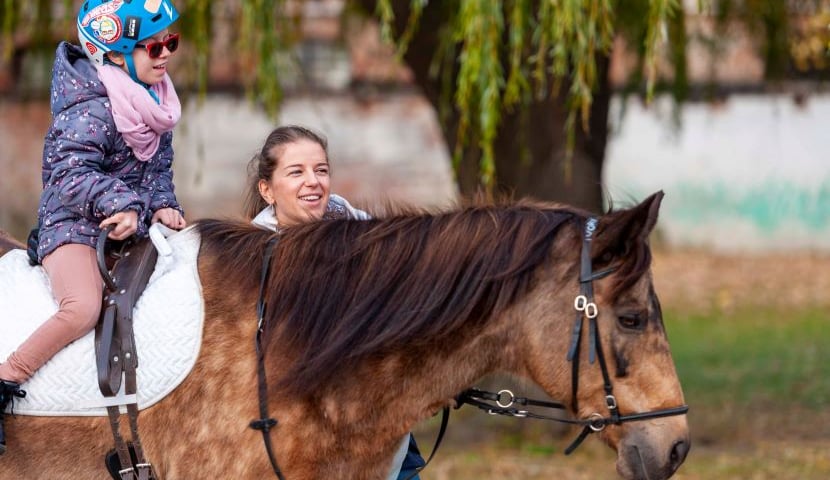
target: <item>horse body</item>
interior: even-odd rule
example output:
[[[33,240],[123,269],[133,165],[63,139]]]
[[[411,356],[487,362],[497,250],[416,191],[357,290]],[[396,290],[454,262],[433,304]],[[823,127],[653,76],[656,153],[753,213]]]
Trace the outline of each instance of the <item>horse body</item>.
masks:
[[[284,233],[274,251],[272,271],[266,282],[263,345],[266,359],[268,414],[280,422],[271,432],[277,462],[288,480],[324,478],[384,479],[397,444],[416,423],[428,418],[485,374],[502,371],[534,380],[553,398],[566,400],[578,419],[607,411],[602,374],[588,362],[587,339],[581,349],[577,405],[571,404],[571,363],[566,359],[574,317],[574,297],[579,294],[579,252],[585,215],[575,210],[532,206],[475,209],[438,216],[403,217],[365,222],[333,221],[301,226]],[[260,432],[247,428],[259,416],[255,343],[260,272],[270,232],[226,222],[200,222],[203,239],[199,262],[206,318],[202,352],[192,373],[169,397],[141,413],[139,420],[145,451],[161,479],[222,478],[274,478]],[[594,267],[614,267],[614,273],[594,283],[600,339],[610,367],[621,412],[647,412],[684,403],[668,347],[659,305],[651,283],[647,237],[655,223],[661,195],[655,195],[635,208],[601,217],[592,250]],[[43,478],[104,478],[102,455],[112,446],[106,418],[57,418],[7,417],[9,452],[0,459],[0,479]],[[686,456],[689,440],[685,415],[609,426],[599,435],[618,452],[617,471],[626,479],[664,479],[671,476]]]

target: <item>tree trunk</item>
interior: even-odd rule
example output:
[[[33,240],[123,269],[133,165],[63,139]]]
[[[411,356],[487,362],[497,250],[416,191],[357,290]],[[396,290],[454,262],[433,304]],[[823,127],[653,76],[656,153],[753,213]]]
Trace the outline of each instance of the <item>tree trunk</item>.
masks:
[[[558,96],[535,100],[512,113],[503,112],[494,147],[497,193],[509,195],[516,198],[527,197],[566,203],[599,213],[603,208],[601,177],[608,132],[607,120],[611,91],[608,76],[609,58],[600,56],[597,67],[600,84],[595,91],[590,114],[589,132],[585,132],[578,125],[569,179],[566,175],[566,138],[565,123],[568,113],[566,103],[567,83]],[[419,27],[412,39],[404,58],[414,75],[417,84],[438,112],[442,112],[442,98],[455,98],[455,71],[449,93],[443,92],[440,78],[434,78],[429,73],[435,52],[439,50],[439,34],[447,17],[441,2],[430,2],[424,10]],[[469,197],[479,190],[479,163],[482,152],[472,143],[464,152],[456,169],[457,180],[462,194]],[[441,127],[450,150],[455,147],[459,114],[455,108],[449,108],[440,118]],[[395,0],[394,5],[398,32],[403,31],[409,14],[409,0]],[[374,12],[375,0],[360,0],[361,5]]]
[[[607,122],[610,97],[610,87],[607,80],[608,58],[601,58],[598,72],[604,83],[595,94],[591,109],[589,129],[587,133],[578,124],[572,159],[566,160],[566,137],[565,122],[569,113],[564,102],[566,92],[564,87],[557,97],[532,101],[525,109],[503,115],[495,145],[496,168],[499,190],[536,198],[567,203],[599,213],[602,208],[602,193],[601,176],[608,131]]]

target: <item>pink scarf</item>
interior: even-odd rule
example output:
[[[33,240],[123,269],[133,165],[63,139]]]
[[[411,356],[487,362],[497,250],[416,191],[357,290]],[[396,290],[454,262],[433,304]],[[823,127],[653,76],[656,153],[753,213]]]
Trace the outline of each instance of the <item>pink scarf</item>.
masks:
[[[117,129],[123,136],[125,141],[132,149],[136,157],[141,161],[147,161],[153,157],[158,149],[161,134],[172,130],[181,117],[181,105],[169,75],[165,74],[163,81],[150,87],[158,96],[160,103],[156,102],[142,85],[132,80],[128,74],[118,67],[109,65],[104,65],[97,68],[99,78],[107,90],[114,120]]]

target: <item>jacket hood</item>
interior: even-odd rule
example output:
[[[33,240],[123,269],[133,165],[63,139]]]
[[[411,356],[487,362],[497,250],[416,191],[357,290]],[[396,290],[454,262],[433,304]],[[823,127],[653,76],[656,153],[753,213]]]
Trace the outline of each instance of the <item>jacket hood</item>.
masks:
[[[98,78],[97,71],[94,66],[85,55],[80,47],[63,41],[58,47],[56,52],[52,75],[51,95],[50,99],[52,116],[55,116],[73,106],[100,97],[105,97],[107,93],[105,88]]]

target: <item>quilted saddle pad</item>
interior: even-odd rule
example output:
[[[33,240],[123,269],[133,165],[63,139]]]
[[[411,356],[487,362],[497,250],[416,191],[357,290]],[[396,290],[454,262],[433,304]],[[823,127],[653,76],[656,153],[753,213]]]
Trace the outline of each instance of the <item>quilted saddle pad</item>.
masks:
[[[176,388],[191,371],[199,352],[203,327],[204,309],[197,267],[200,238],[196,230],[191,228],[170,234],[160,251],[155,269],[133,312],[134,330],[138,360],[137,379],[138,388],[136,400],[140,409],[150,407]],[[21,387],[28,392],[26,398],[15,400],[14,414],[45,416],[105,416],[107,404],[126,404],[130,400],[121,393],[114,399],[106,399],[98,390],[93,331],[65,347]],[[57,310],[57,305],[51,294],[48,277],[41,266],[30,267],[25,250],[13,250],[0,258],[0,359],[5,360],[28,336]]]

